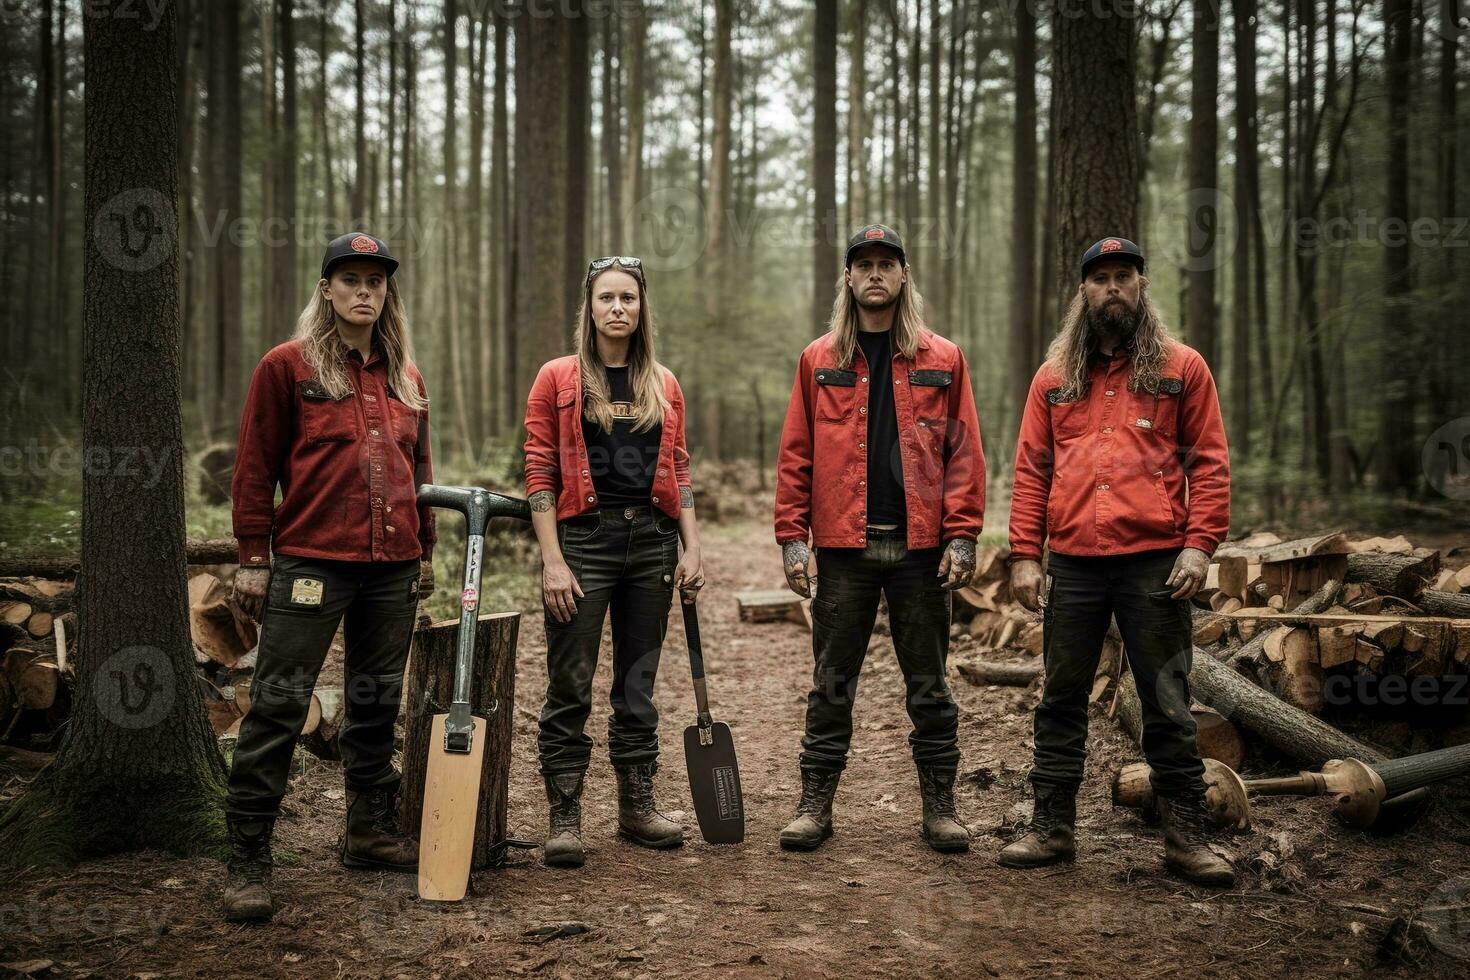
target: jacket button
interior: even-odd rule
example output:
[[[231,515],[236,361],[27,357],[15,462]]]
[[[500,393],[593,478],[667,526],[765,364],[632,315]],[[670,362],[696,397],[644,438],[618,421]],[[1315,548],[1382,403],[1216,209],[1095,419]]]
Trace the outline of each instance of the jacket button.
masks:
[[[1111,426],[1105,426],[1102,430],[1103,433],[1110,433],[1113,431]]]
[[[862,406],[861,408],[860,406],[860,414],[866,414],[866,406]]]
[[[859,449],[861,450],[865,449],[865,443],[861,442],[860,442],[858,446]]]
[[[899,385],[903,383],[903,379],[901,378],[895,378],[895,385]]]
[[[385,512],[390,513],[392,509],[391,505],[386,505],[385,508]]]
[[[374,436],[379,436],[379,430],[375,428],[370,429],[370,434]]]
[[[1107,396],[1111,397],[1115,395],[1115,390],[1109,389],[1104,392]]]
[[[868,376],[864,376],[860,378],[862,383],[867,383],[868,381]]]
[[[391,525],[386,525],[385,528],[386,531],[392,533],[396,529]]]
[[[657,496],[653,496],[651,499],[652,503],[656,503],[655,504],[659,502],[659,498]]]
[[[595,501],[595,497],[593,495],[589,495],[587,496],[587,500],[590,504],[591,503]]]
[[[584,476],[588,476],[590,472],[586,469],[582,469],[582,475]]]
[[[666,470],[660,467],[657,471],[657,476],[662,477],[666,476]]]
[[[860,480],[858,484],[861,488],[861,486],[865,486],[865,480]]]

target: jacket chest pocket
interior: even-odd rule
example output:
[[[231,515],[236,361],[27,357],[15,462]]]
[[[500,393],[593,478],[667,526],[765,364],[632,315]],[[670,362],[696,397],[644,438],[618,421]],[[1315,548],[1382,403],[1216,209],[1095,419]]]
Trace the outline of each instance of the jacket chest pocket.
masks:
[[[1053,436],[1058,439],[1078,435],[1085,431],[1088,426],[1090,408],[1089,401],[1085,395],[1079,396],[1062,387],[1054,387],[1045,392],[1050,412]]]
[[[910,371],[908,375],[912,414],[916,420],[943,420],[947,415],[947,408],[950,387],[952,383],[952,372],[944,370],[922,369]]]
[[[407,446],[412,446],[417,442],[418,434],[418,413],[394,397],[389,397],[388,402],[394,436],[397,441]]]
[[[1128,423],[1142,430],[1154,432],[1161,436],[1172,436],[1177,433],[1179,406],[1184,384],[1180,378],[1165,377],[1160,379],[1157,395],[1142,390],[1134,394],[1133,401],[1136,411]]]
[[[300,381],[297,386],[300,397],[302,426],[308,443],[344,442],[358,439],[358,428],[357,407],[351,393],[339,399],[334,399],[319,380]]]
[[[844,422],[851,416],[856,395],[857,371],[830,368],[817,368],[814,375],[817,382],[816,420],[823,422]]]

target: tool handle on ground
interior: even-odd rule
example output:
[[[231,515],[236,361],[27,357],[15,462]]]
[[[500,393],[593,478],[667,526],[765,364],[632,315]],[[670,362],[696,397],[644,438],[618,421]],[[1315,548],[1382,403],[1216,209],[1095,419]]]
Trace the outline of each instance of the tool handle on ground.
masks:
[[[708,725],[710,717],[705,679],[705,670],[697,612],[697,603],[679,601],[683,615],[699,721],[700,725]]]

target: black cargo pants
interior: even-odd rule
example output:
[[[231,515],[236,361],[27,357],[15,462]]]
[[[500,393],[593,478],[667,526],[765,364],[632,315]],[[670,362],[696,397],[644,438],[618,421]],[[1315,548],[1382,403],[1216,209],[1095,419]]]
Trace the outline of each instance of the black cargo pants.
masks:
[[[257,665],[250,690],[251,706],[241,724],[229,780],[226,812],[230,817],[275,816],[285,791],[293,749],[306,720],[316,680],[338,626],[345,619],[346,646],[344,716],[339,738],[347,789],[356,792],[397,783],[399,776],[392,763],[395,723],[401,700],[403,674],[415,624],[420,570],[419,561],[367,562],[321,560],[281,555],[273,563],[262,621]]]

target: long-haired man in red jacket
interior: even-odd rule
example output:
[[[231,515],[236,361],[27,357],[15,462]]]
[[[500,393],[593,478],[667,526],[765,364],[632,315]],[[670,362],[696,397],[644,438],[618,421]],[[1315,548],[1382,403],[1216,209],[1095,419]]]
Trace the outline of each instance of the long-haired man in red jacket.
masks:
[[[894,648],[906,682],[906,706],[914,728],[908,739],[918,768],[923,802],[922,836],[936,851],[967,851],[968,832],[956,818],[953,787],[958,758],[958,713],[945,682],[951,590],[970,581],[984,512],[986,470],[966,361],[958,346],[928,330],[901,240],[893,229],[875,223],[850,238],[828,332],[801,353],[780,444],[774,525],[789,585],[799,595],[812,597],[814,672],[800,760],[802,789],[796,818],[780,832],[784,849],[813,850],[832,834],[832,799],[850,747],[853,700],[881,595],[887,598]],[[821,577],[811,574],[809,544],[816,548]]]
[[[1208,820],[1188,684],[1192,651],[1191,598],[1204,582],[1210,555],[1228,531],[1230,491],[1228,454],[1215,383],[1202,356],[1171,337],[1148,295],[1144,256],[1134,242],[1113,236],[1094,243],[1082,256],[1079,287],[1046,361],[1035,375],[1025,404],[1016,455],[1010,527],[1012,591],[1023,605],[1043,612],[1046,685],[1034,719],[1034,811],[1029,833],[999,852],[999,864],[1023,869],[1074,859],[1075,798],[1086,754],[1088,696],[1110,619],[1116,616],[1143,710],[1143,745],[1165,829],[1167,865],[1184,877],[1199,884],[1229,886],[1235,879],[1230,865],[1208,847]],[[1045,575],[1040,563],[1044,538],[1049,554]]]

